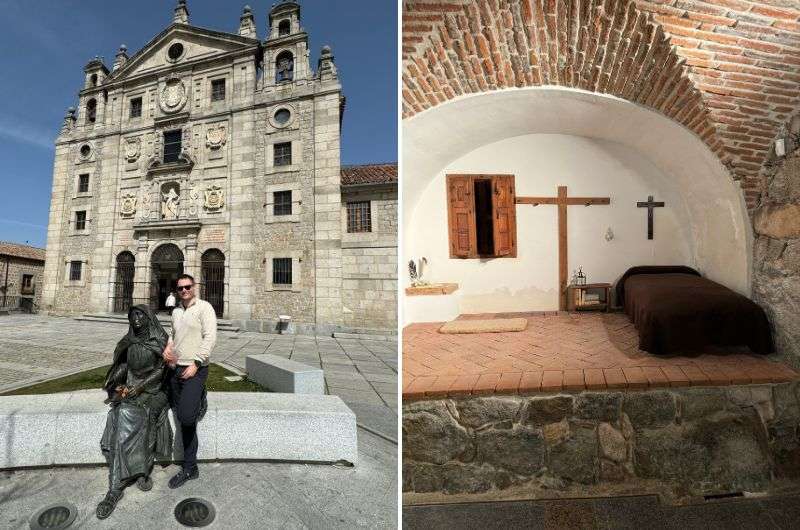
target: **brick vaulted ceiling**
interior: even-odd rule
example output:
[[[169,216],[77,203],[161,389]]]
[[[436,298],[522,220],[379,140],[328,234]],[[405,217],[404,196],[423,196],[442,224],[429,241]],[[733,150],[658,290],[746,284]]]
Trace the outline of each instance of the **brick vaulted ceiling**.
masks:
[[[707,0],[404,0],[403,27],[403,114],[406,118],[462,95],[519,87],[557,85],[613,95],[650,107],[695,132],[740,182],[749,209],[757,205],[762,187],[760,175],[772,143],[800,101],[800,0]]]

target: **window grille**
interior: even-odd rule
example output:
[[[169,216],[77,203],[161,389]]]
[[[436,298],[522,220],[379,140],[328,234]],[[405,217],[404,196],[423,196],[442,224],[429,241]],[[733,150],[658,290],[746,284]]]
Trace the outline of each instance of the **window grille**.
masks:
[[[70,261],[70,281],[77,281],[81,280],[82,266],[82,261]]]
[[[86,230],[86,211],[75,211],[75,230]]]
[[[279,143],[274,145],[274,166],[287,166],[292,164],[292,157],[291,142],[284,143]]]
[[[371,232],[371,205],[370,201],[361,201],[357,202],[347,202],[347,229],[348,233],[367,232]]]
[[[78,193],[87,193],[89,190],[89,174],[79,174],[79,178]]]
[[[164,133],[164,142],[163,161],[164,163],[177,162],[181,153],[182,141],[182,130],[176,130],[174,131],[169,131]]]
[[[289,189],[288,191],[281,191],[273,193],[274,200],[273,215],[275,216],[292,215],[292,193]]]
[[[291,258],[273,258],[273,284],[280,285],[292,285],[292,262]]]
[[[211,86],[212,90],[211,97],[211,101],[220,101],[225,100],[226,94],[226,88],[225,79],[219,79],[217,80],[213,80]]]

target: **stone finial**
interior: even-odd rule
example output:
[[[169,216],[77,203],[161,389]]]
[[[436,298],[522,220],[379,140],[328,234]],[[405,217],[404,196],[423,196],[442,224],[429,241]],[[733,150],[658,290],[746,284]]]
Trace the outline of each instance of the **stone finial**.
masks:
[[[73,129],[77,119],[75,113],[76,115],[76,108],[71,106],[67,109],[61,131],[62,134],[69,133]]]
[[[334,57],[330,46],[326,45],[321,48],[321,55],[318,64],[318,75],[321,80],[336,79],[338,75],[334,61]]]
[[[128,59],[127,48],[125,44],[121,44],[115,58],[113,65],[113,71],[117,70],[124,66]]]
[[[174,11],[173,23],[189,24],[189,12],[187,7],[186,0],[178,0],[177,6]]]
[[[256,26],[254,16],[251,8],[249,5],[245,5],[240,20],[239,35],[250,38],[257,38]]]

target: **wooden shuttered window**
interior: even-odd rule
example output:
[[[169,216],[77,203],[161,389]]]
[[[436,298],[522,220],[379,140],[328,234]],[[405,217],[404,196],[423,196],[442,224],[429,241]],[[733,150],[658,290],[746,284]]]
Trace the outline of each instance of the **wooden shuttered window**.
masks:
[[[450,251],[450,258],[477,258],[516,257],[516,229],[514,175],[447,175],[448,220]]]

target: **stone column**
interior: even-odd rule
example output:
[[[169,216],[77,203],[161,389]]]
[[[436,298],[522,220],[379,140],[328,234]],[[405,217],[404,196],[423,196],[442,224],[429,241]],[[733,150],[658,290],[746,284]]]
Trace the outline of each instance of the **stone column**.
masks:
[[[149,303],[149,298],[150,274],[151,270],[148,258],[148,252],[149,244],[146,236],[141,236],[138,241],[136,252],[135,263],[133,301],[134,305]]]

